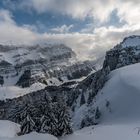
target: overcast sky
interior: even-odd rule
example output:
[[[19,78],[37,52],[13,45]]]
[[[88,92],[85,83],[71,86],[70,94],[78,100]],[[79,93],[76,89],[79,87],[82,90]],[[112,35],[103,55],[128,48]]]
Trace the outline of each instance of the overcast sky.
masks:
[[[140,0],[0,0],[0,44],[33,44],[45,42],[54,43],[64,43],[74,49],[81,58],[84,59],[90,58],[95,59],[103,55],[105,51],[112,47],[122,40],[125,36],[134,35],[140,35]]]

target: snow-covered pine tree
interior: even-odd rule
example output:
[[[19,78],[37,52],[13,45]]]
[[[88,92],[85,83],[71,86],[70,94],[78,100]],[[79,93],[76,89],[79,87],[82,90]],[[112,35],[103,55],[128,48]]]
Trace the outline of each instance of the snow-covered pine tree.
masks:
[[[101,116],[101,111],[100,113],[98,106],[95,111],[95,119],[98,120]]]
[[[22,121],[21,126],[21,133],[20,131],[19,135],[27,134],[33,131],[35,127],[35,123],[32,117],[28,114],[27,115]]]
[[[23,111],[21,115],[22,115],[22,119],[20,123],[21,125],[21,131],[20,135],[25,134],[27,134],[35,130],[35,127],[36,123],[34,119],[35,119],[34,113],[37,112],[36,109],[33,104],[26,104],[24,108],[25,109],[21,111]]]
[[[56,123],[57,129],[57,136],[63,136],[61,135],[71,134],[72,132],[71,123],[71,119],[68,107],[67,108],[66,102],[63,96],[57,95],[57,99],[58,98],[56,105],[55,103],[55,110],[54,108],[55,113],[54,111],[56,121],[57,125]]]
[[[0,84],[2,87],[4,83],[4,79],[3,76],[0,75]]]
[[[86,103],[85,97],[83,93],[81,95],[80,106],[81,106]]]
[[[49,133],[57,136],[58,132],[57,131],[57,127],[55,115],[54,113],[56,113],[52,110],[54,109],[54,103],[53,103],[50,95],[48,95],[50,94],[46,92],[43,98],[44,98],[43,102],[41,102],[40,107],[39,106],[41,112],[41,116],[39,122],[40,126],[38,132],[43,133]]]
[[[71,133],[72,131],[70,123],[71,122],[69,112],[65,102],[59,99],[55,101],[57,102],[52,102],[52,100],[49,94],[44,92],[38,97],[34,96],[28,96],[23,100],[20,101],[19,104],[16,104],[16,102],[13,102],[12,106],[9,108],[11,108],[7,114],[7,119],[15,122],[20,124],[21,126],[21,133],[18,135],[21,135],[29,133],[33,131],[35,131],[41,133],[48,133],[52,134],[56,136],[62,136],[62,135]]]
[[[98,107],[94,108],[96,107],[92,106],[85,112],[85,115],[81,122],[80,128],[87,127],[88,126],[95,125],[99,123],[99,120],[101,116],[101,113]]]
[[[90,105],[92,102],[96,94],[95,90],[93,89],[95,88],[89,90],[89,95],[87,100],[87,104]]]
[[[25,111],[24,113],[25,107],[25,105],[21,103],[19,104],[13,104],[11,105],[11,109],[9,109],[6,115],[6,119],[10,120],[19,124],[20,124],[23,119],[25,115],[24,116]]]
[[[26,134],[31,132],[35,130],[35,124],[36,126],[35,120],[35,116],[33,115],[37,113],[37,111],[33,104],[30,103],[22,104],[23,103],[19,104],[13,105],[12,109],[8,113],[7,119],[15,122],[20,124],[21,126],[21,132],[18,134],[21,135]]]

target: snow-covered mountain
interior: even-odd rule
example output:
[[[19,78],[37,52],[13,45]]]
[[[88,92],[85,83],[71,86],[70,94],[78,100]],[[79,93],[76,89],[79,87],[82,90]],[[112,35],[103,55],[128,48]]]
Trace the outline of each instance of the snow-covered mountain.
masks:
[[[92,139],[93,137],[97,140],[104,138],[111,140],[114,140],[114,138],[109,132],[113,134],[116,131],[120,130],[120,139],[125,139],[127,138],[126,134],[129,133],[133,135],[137,139],[140,132],[139,123],[140,125],[140,112],[138,108],[140,105],[139,98],[140,100],[140,90],[139,86],[140,82],[139,72],[140,66],[140,36],[132,36],[124,39],[121,43],[117,45],[112,49],[107,52],[105,58],[103,66],[99,71],[94,71],[85,78],[79,82],[75,83],[77,81],[70,81],[57,86],[56,85],[48,86],[43,89],[29,93],[29,94],[12,99],[8,99],[0,102],[0,112],[1,114],[0,119],[7,119],[15,122],[20,124],[24,130],[22,134],[33,131],[42,132],[48,132],[57,136],[60,134],[55,131],[62,132],[62,127],[58,127],[58,126],[63,126],[64,131],[60,136],[63,134],[68,134],[72,132],[69,123],[70,119],[65,106],[69,107],[72,118],[73,128],[74,130],[93,125],[92,127],[86,128],[71,135],[67,137],[61,138],[65,140],[80,139]],[[18,79],[17,85],[19,85],[21,79],[29,81],[28,80],[30,77],[30,71],[25,71]],[[50,118],[54,121],[52,125],[46,123],[50,122]],[[43,111],[47,109],[48,113],[44,115]],[[28,122],[26,126],[23,122]],[[64,109],[60,110],[60,106]],[[20,118],[24,117],[24,121]],[[40,123],[38,128],[38,120]],[[62,117],[59,116],[59,111]],[[29,129],[30,124],[32,127]],[[55,125],[59,122],[59,125]],[[34,110],[33,112],[30,110]],[[61,121],[59,120],[61,117]],[[132,132],[134,129],[134,133]]]
[[[45,61],[48,64],[52,65],[60,61],[61,63],[64,62],[69,63],[67,62],[71,60],[69,59],[76,59],[76,55],[71,49],[66,46],[62,44],[58,45],[44,44],[44,45],[26,46],[8,46],[0,45],[0,57],[1,61],[5,61],[10,64],[14,66],[20,65],[22,67],[28,66],[29,65],[38,64]]]
[[[106,55],[104,63],[104,67],[109,66],[111,71],[112,70],[113,70],[117,68],[121,68],[120,67],[132,64],[140,62],[140,36],[131,36],[126,38],[121,42],[121,43],[117,45],[112,49],[107,52]]]
[[[79,77],[77,74],[77,77],[73,75],[74,72],[79,71],[85,70],[85,73],[83,73],[83,76],[89,74],[89,73],[93,68],[93,63],[88,61],[83,62],[79,62],[76,57],[76,54],[68,47],[62,44],[58,45],[44,44],[46,45],[26,46],[5,46],[1,45],[0,48],[0,75],[5,75],[5,77],[8,77],[12,72],[12,75],[17,74],[17,75],[22,73],[26,70],[31,70],[32,76],[38,76],[40,77],[44,75],[47,79],[52,78],[54,77],[58,79],[58,78],[62,79],[58,81],[64,80],[64,78],[71,79],[81,78],[82,71]]]
[[[0,84],[4,85],[3,86],[0,90],[1,95],[1,98],[11,98],[19,96],[44,88],[45,86],[56,85],[60,85],[65,83],[68,82],[68,84],[76,83],[81,80],[90,73],[92,72],[90,71],[95,71],[95,62],[89,61],[78,61],[78,60],[74,51],[65,45],[63,44],[53,44],[55,45],[49,44],[43,44],[45,45],[27,46],[6,46],[0,45]],[[10,92],[12,94],[7,94]]]
[[[127,95],[134,100],[129,94],[131,92],[135,92],[130,90],[130,89],[134,89],[133,88],[130,82],[127,84],[127,77],[129,81],[132,78],[129,79],[129,74],[131,78],[131,70],[133,75],[137,77],[138,77],[139,66],[136,66],[131,64],[139,63],[136,65],[139,65],[140,59],[140,43],[138,39],[140,40],[140,36],[132,36],[124,39],[122,42],[106,53],[104,64],[102,69],[88,76],[87,78],[80,82],[74,90],[73,94],[72,105],[75,109],[73,116],[74,126],[76,128],[78,128],[98,123],[100,121],[98,120],[91,119],[96,115],[96,109],[99,109],[101,114],[103,114],[106,107],[104,106],[110,106],[111,103],[110,103],[108,98],[112,96],[113,94],[112,92],[116,93],[116,97],[114,96],[111,102],[112,102],[119,97],[124,101],[124,102],[123,106],[127,106],[128,108],[127,102],[125,105],[125,98]],[[107,96],[105,100],[104,98],[104,91],[101,90],[109,82],[106,82],[110,79],[110,75],[112,75],[112,79],[115,79],[116,76],[118,79],[117,83],[112,84],[115,81],[111,80],[109,87],[110,85],[110,89],[111,90],[107,91],[109,95],[105,95],[106,96]],[[132,70],[131,68],[129,71],[129,67],[124,69],[122,73],[120,68],[113,76],[112,72],[119,68],[127,66],[127,65],[132,65]],[[97,102],[97,98],[102,101],[101,103],[104,108],[105,109],[101,109]],[[126,42],[132,42],[136,42],[137,44],[134,43],[134,47],[131,43],[130,47],[129,45],[124,46],[121,44],[126,44]],[[125,90],[124,91],[120,91],[120,89],[122,85]],[[135,81],[137,81],[139,84],[138,79],[133,78],[135,79],[133,82],[135,85]],[[120,95],[122,93],[124,97],[120,97]],[[128,93],[124,94],[123,93],[123,92],[127,92]],[[98,97],[100,93],[101,95],[102,96]],[[126,87],[123,85],[127,85]],[[119,95],[119,93],[117,92],[121,92]],[[119,102],[119,100],[115,102]],[[134,107],[132,110],[134,111]],[[125,108],[123,111],[125,112]],[[126,73],[126,76],[122,76],[125,75]],[[121,108],[120,105],[119,108]],[[129,72],[127,73],[128,70]],[[123,82],[120,81],[122,80]],[[135,87],[137,86],[136,84]],[[80,113],[80,118],[79,116]],[[101,118],[102,119],[103,115]]]

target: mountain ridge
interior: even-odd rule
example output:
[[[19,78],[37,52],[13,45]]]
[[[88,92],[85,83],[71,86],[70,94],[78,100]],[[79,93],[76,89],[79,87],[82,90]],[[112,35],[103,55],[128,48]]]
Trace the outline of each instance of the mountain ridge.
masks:
[[[120,78],[123,78],[123,80],[118,80],[116,78],[115,82],[112,81],[114,77],[118,77],[117,73],[115,73],[116,70],[120,74],[121,69],[126,69],[129,75],[132,75],[128,72],[130,72],[129,67],[133,67],[135,65],[139,65],[140,59],[140,44],[136,46],[122,47],[122,43],[120,43],[112,49],[107,52],[106,55],[104,63],[102,69],[98,70],[97,72],[93,72],[93,73],[83,80],[77,83],[74,87],[70,87],[64,84],[57,86],[49,86],[41,90],[33,92],[23,96],[19,97],[20,98],[9,99],[5,102],[2,101],[1,109],[4,108],[5,112],[6,113],[2,112],[3,115],[1,119],[5,119],[3,118],[9,119],[6,114],[10,111],[16,107],[15,101],[16,102],[20,102],[20,104],[25,104],[22,102],[27,102],[30,104],[35,101],[40,102],[43,98],[44,94],[48,96],[49,95],[53,101],[57,100],[55,98],[61,95],[65,100],[67,105],[70,109],[71,114],[73,123],[73,128],[75,129],[79,129],[88,126],[92,125],[96,125],[99,123],[103,123],[103,120],[111,118],[111,114],[113,114],[118,111],[118,113],[120,109],[116,107],[119,104],[115,103],[118,102],[119,98],[115,98],[117,99],[113,102],[115,96],[111,99],[112,95],[111,94],[110,98],[105,94],[110,95],[112,92],[114,96],[116,95],[120,96],[120,94],[116,93],[117,90],[105,90],[103,89],[106,88],[111,89],[111,84],[108,88],[106,84],[110,83],[115,83],[114,84],[114,88],[116,88],[116,85],[122,84],[122,83],[118,81],[124,81],[125,77],[120,75]],[[120,88],[120,93],[121,93],[126,90],[124,90],[123,88],[117,87]],[[123,102],[120,102],[124,105],[124,95],[121,101]],[[113,106],[115,104],[116,110],[112,109]],[[41,96],[42,94],[42,97],[36,98],[40,95]],[[123,111],[122,107],[122,112],[125,110],[125,106]],[[127,67],[128,65],[128,69],[124,67]],[[140,67],[138,66],[137,70]],[[11,120],[17,122],[14,120],[10,119]],[[129,103],[129,99],[128,102],[126,103]],[[117,84],[115,84],[116,81]]]

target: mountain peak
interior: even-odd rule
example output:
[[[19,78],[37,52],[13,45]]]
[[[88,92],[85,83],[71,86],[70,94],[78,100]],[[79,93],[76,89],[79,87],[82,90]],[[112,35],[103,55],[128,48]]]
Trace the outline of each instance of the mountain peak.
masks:
[[[136,35],[132,35],[134,36],[130,36],[125,38],[124,39],[121,43],[121,44],[123,48],[128,47],[133,47],[140,46],[140,36]]]

